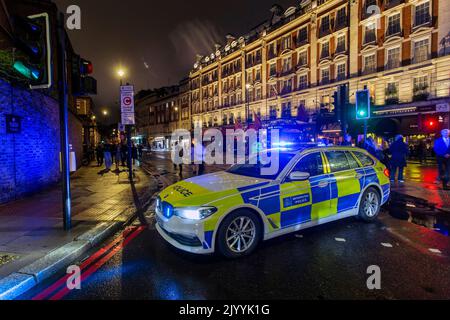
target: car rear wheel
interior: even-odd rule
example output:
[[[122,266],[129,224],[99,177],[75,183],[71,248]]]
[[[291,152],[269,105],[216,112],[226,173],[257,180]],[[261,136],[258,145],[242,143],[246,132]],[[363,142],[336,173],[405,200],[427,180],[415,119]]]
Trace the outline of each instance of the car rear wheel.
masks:
[[[377,219],[380,211],[381,205],[381,201],[380,196],[376,189],[370,186],[364,193],[361,199],[358,216],[363,220],[367,222],[371,222]]]
[[[262,227],[259,219],[253,212],[245,210],[239,210],[228,215],[221,224],[218,231],[217,242],[217,248],[221,254],[228,258],[237,258],[248,255],[255,250],[261,238]]]

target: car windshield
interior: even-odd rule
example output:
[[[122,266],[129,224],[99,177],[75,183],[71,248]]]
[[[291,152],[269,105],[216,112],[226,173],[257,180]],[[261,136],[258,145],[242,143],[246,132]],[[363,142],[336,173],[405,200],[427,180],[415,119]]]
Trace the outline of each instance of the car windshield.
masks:
[[[273,180],[277,178],[280,173],[291,160],[295,155],[294,153],[279,153],[279,163],[278,168],[270,163],[268,164],[262,164],[259,160],[257,164],[238,164],[231,167],[227,172],[234,174],[251,177],[265,179],[269,179]],[[262,169],[265,168],[269,168],[272,166],[275,170],[269,174],[263,174]],[[274,161],[274,159],[271,160]]]

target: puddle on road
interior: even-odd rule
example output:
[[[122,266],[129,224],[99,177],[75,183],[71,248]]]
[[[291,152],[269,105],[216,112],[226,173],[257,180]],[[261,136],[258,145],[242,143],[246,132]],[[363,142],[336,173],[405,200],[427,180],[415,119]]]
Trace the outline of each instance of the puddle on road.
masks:
[[[450,221],[450,212],[444,212],[438,209],[436,209],[434,205],[425,200],[411,197],[393,192],[389,203],[386,208],[389,213],[392,217],[422,226],[435,231],[449,237]]]

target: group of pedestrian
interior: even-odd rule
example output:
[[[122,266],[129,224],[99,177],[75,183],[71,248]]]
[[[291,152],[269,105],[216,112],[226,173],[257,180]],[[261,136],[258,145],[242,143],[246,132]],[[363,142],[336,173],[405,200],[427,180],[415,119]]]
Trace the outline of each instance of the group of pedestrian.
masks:
[[[396,135],[393,142],[389,145],[386,140],[382,147],[379,147],[373,138],[369,136],[366,140],[361,143],[360,147],[364,148],[381,162],[386,165],[390,172],[390,179],[393,184],[396,180],[402,184],[405,182],[404,177],[404,171],[407,166],[407,161],[411,151],[411,149],[405,141],[403,135]],[[433,150],[436,155],[438,170],[438,179],[442,184],[444,190],[450,190],[449,182],[450,182],[450,129],[443,129],[441,132],[441,137],[435,140]],[[417,146],[423,150],[418,151],[420,163],[425,163],[424,156],[426,153],[426,145],[422,140]],[[345,135],[341,145],[346,146],[352,145],[352,137],[349,135]]]
[[[190,166],[192,167],[193,175],[203,175],[205,171],[205,164],[204,157],[205,147],[203,144],[197,145],[194,139],[190,147],[191,155],[191,161]],[[184,148],[181,147],[177,140],[174,145],[176,151],[178,148],[178,155],[181,160],[184,156]],[[183,163],[178,164],[178,165],[174,163],[173,166],[175,171],[179,171],[178,172],[181,178],[183,172]],[[200,160],[202,161],[197,161]]]
[[[126,141],[118,139],[114,140],[107,138],[104,142],[100,142],[95,149],[95,153],[98,167],[105,165],[105,170],[110,171],[114,163],[117,171],[121,165],[123,167],[127,166],[128,152],[128,146]],[[138,159],[142,159],[143,153],[143,146],[141,145],[137,146],[133,141],[131,151],[132,160],[133,166]]]

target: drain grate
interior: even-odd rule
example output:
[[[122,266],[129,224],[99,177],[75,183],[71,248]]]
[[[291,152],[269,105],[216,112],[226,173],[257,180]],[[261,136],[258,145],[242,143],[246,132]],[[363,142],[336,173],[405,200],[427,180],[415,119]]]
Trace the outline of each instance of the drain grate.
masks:
[[[19,256],[18,255],[5,253],[0,252],[0,267],[19,258]]]

